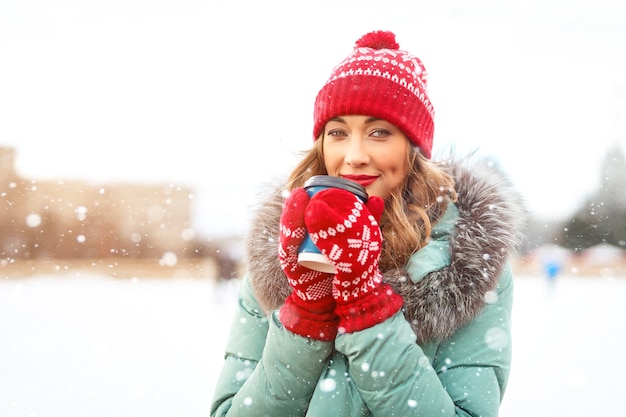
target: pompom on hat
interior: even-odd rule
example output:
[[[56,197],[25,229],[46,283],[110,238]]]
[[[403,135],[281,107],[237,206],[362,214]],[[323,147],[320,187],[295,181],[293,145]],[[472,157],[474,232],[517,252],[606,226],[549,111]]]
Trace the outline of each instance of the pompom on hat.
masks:
[[[427,73],[421,60],[407,52],[399,49],[394,33],[387,31],[375,31],[366,34],[357,41],[353,51],[347,58],[334,68],[329,79],[317,95],[314,108],[314,138],[317,139],[321,134],[327,121],[334,117],[349,115],[367,115],[387,120],[402,130],[405,134],[421,151],[426,158],[431,158],[434,129],[434,109],[427,95]]]

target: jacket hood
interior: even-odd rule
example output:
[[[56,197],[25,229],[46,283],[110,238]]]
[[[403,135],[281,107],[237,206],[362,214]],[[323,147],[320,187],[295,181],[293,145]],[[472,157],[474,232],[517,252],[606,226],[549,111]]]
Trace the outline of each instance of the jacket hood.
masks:
[[[420,343],[445,339],[476,316],[485,304],[487,296],[495,290],[510,253],[519,248],[524,231],[526,215],[521,197],[501,170],[490,160],[469,157],[460,159],[451,159],[446,166],[450,174],[454,177],[458,196],[456,204],[459,216],[452,224],[448,237],[450,261],[448,266],[430,273],[420,279],[410,279],[406,269],[395,269],[383,272],[384,280],[392,286],[404,299],[403,313],[415,332]],[[266,314],[282,305],[292,291],[281,269],[277,255],[279,224],[283,200],[282,187],[271,187],[269,195],[261,199],[246,240],[248,272],[253,290],[260,305]]]

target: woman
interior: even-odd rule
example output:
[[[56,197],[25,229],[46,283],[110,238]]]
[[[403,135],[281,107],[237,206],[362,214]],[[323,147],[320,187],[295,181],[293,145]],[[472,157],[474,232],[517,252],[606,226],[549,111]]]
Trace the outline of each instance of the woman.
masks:
[[[352,54],[336,67],[316,99],[314,113],[314,146],[294,169],[285,187],[279,189],[260,206],[248,238],[248,271],[242,283],[238,307],[226,348],[225,362],[216,387],[211,413],[216,416],[496,416],[506,387],[511,357],[510,320],[513,287],[507,256],[519,243],[524,217],[519,198],[504,177],[491,164],[465,161],[430,162],[433,134],[433,109],[426,93],[426,72],[419,58],[399,49],[393,33],[380,31],[367,34],[358,41]],[[351,180],[364,186],[370,198],[364,203],[348,191],[329,188],[310,197],[301,187],[312,175],[328,175]],[[335,273],[313,271],[297,263],[297,251],[307,231],[336,268]]]

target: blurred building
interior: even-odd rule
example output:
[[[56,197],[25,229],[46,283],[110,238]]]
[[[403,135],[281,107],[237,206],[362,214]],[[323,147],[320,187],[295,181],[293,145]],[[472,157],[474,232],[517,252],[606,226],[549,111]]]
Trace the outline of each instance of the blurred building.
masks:
[[[15,149],[0,147],[0,259],[73,258],[98,258],[119,257],[160,259],[169,255],[177,257],[192,257],[201,250],[197,245],[191,225],[191,190],[174,185],[96,184],[78,180],[52,180],[44,181],[22,178],[15,170]]]

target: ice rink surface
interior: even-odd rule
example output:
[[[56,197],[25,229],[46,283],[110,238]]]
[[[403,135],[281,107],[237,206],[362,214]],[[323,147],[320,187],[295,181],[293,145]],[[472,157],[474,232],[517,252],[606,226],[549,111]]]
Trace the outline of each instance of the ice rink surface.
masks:
[[[156,417],[208,416],[214,384],[221,366],[222,352],[235,303],[238,284],[236,280],[220,283],[207,279],[116,279],[104,275],[48,276],[0,280],[0,417],[84,416],[99,417],[149,416]],[[517,276],[513,318],[514,355],[511,376],[501,411],[503,417],[605,416],[614,417],[623,415],[622,398],[626,390],[624,351],[626,340],[626,277],[584,277],[563,275],[552,281],[541,277]]]

